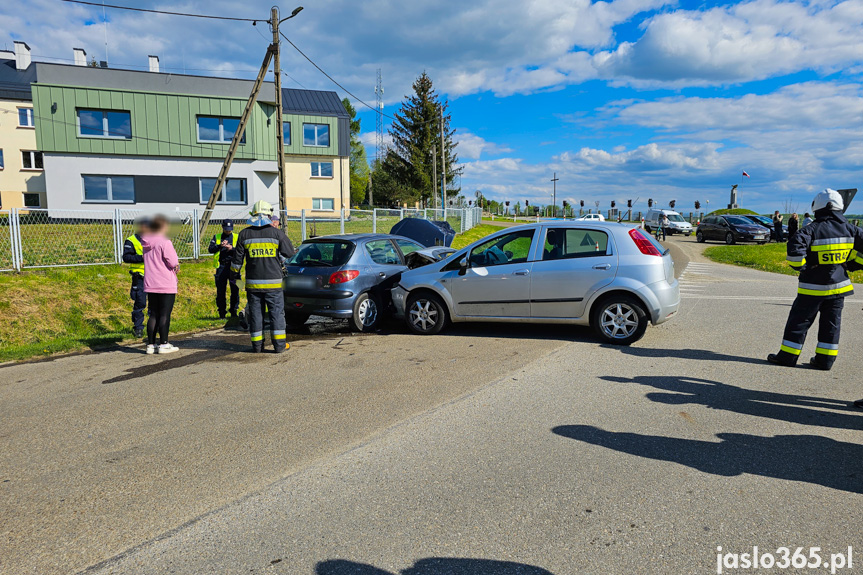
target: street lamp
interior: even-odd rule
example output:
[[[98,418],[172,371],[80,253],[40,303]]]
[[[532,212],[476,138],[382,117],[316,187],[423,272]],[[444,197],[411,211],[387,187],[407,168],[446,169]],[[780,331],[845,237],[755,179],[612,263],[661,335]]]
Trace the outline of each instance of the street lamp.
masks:
[[[298,6],[292,11],[291,15],[287,17],[280,20],[279,21],[280,24],[296,16],[303,10],[303,6]]]

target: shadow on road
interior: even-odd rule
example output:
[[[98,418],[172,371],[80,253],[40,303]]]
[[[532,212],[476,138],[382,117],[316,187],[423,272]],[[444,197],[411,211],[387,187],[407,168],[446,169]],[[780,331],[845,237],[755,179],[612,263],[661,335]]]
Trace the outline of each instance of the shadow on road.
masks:
[[[418,561],[411,567],[400,571],[398,575],[554,575],[549,571],[528,564],[481,559],[449,558],[426,558]],[[315,570],[316,575],[396,575],[395,573],[368,565],[345,560],[329,560],[318,563]]]
[[[597,427],[581,425],[556,426],[552,431],[557,435],[640,457],[677,463],[714,475],[730,477],[746,474],[786,480],[804,482],[854,493],[863,493],[863,473],[859,463],[863,457],[863,446],[812,435],[757,436],[745,434],[723,433],[715,435],[722,441],[714,442],[630,433],[606,431]]]
[[[645,358],[669,358],[690,359],[708,361],[727,361],[760,365],[767,365],[766,359],[758,359],[747,357],[728,355],[707,350],[695,349],[668,349],[646,348],[627,346],[617,346],[604,344],[603,347],[618,351],[624,354]]]
[[[666,393],[649,393],[645,396],[652,401],[672,405],[697,404],[713,409],[807,425],[844,429],[863,430],[863,417],[845,400],[752,390],[709,380],[690,377],[658,376],[638,376],[631,378],[612,376],[601,376],[603,380],[619,383],[632,383],[670,392]]]

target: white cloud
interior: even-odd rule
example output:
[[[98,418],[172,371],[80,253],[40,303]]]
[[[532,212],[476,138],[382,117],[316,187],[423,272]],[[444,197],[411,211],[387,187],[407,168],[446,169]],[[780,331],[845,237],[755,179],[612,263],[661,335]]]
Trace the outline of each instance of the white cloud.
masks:
[[[488,141],[483,138],[464,129],[460,129],[456,131],[456,138],[458,142],[458,153],[461,160],[479,160],[483,154],[494,156],[512,152],[511,148]]]

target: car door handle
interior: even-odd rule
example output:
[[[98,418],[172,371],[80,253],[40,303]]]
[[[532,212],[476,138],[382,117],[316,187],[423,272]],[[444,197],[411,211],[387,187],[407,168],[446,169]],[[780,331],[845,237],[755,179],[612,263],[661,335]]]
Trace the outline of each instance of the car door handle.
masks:
[[[384,277],[384,278],[386,277],[386,273],[384,272],[380,272],[379,275],[380,277]]]
[[[513,275],[525,276],[529,274],[529,270],[525,269],[523,270],[518,270],[513,272]]]
[[[611,267],[611,265],[606,263],[604,264],[598,264],[593,266],[593,269],[602,270],[609,270]]]

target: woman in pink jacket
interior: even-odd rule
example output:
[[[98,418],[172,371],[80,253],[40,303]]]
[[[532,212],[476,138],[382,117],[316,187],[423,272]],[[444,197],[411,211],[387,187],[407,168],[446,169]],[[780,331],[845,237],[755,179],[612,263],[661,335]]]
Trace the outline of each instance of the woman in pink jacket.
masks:
[[[146,350],[147,354],[176,352],[178,348],[167,342],[171,315],[177,292],[177,274],[179,267],[179,260],[172,243],[167,237],[168,221],[166,217],[159,215],[150,220],[147,232],[141,240],[145,270],[144,289],[148,299],[149,317],[147,326],[148,344]],[[155,345],[157,332],[159,337],[159,344]]]

